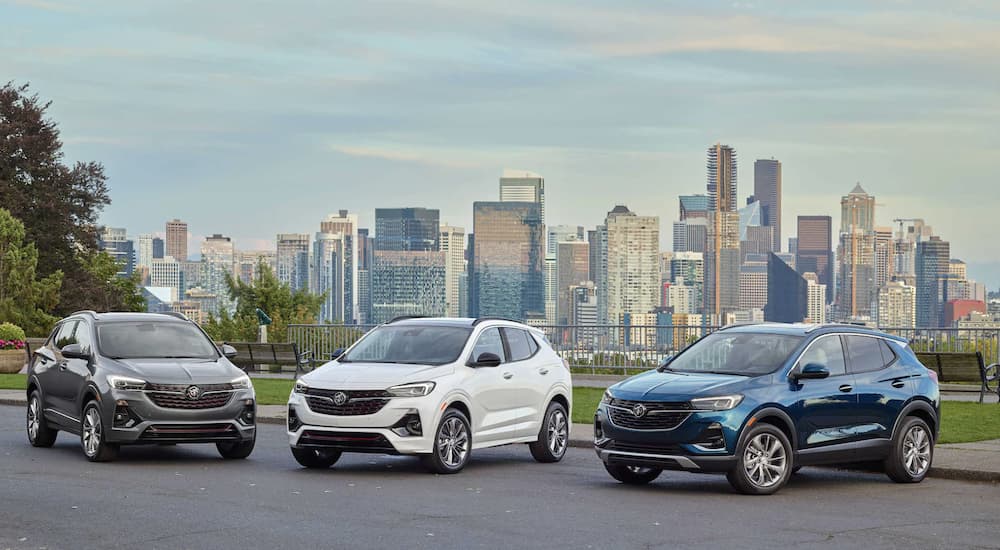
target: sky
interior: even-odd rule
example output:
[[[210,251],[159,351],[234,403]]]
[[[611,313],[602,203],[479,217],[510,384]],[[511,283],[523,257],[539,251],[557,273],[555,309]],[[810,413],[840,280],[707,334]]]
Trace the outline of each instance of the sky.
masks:
[[[793,235],[796,214],[831,215],[839,226],[839,199],[858,182],[877,199],[877,222],[891,227],[893,218],[924,218],[969,266],[972,278],[1000,287],[1000,194],[1000,2],[972,0],[714,1],[538,0],[280,1],[65,2],[58,0],[0,0],[0,81],[30,82],[34,92],[53,102],[49,114],[60,124],[67,160],[99,160],[107,170],[112,200],[101,222],[139,233],[162,232],[167,218],[188,220],[194,242],[211,233],[231,235],[241,249],[270,247],[277,232],[316,232],[324,215],[344,208],[360,214],[362,226],[373,226],[374,207],[420,206],[441,209],[441,221],[472,229],[472,201],[498,199],[498,178],[504,168],[531,170],[546,177],[546,223],[595,226],[616,203],[661,219],[661,242],[669,250],[670,224],[677,218],[677,195],[706,192],[706,149],[717,141],[738,151],[740,204],[753,190],[753,159],[775,157],[783,162],[784,240]]]

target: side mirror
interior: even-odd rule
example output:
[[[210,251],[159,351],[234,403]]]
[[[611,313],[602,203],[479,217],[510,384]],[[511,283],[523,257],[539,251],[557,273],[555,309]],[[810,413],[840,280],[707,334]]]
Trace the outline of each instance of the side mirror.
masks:
[[[238,351],[232,346],[224,343],[221,347],[221,352],[226,358],[230,360],[238,356]]]
[[[48,348],[43,346],[38,348],[34,353],[37,356],[48,362],[55,361],[55,357],[52,351]]]
[[[830,377],[830,371],[823,365],[815,363],[809,363],[802,367],[793,377],[798,380],[807,379],[824,379]]]
[[[674,357],[675,356],[671,355],[664,357],[660,362],[657,368],[661,368],[666,366],[672,361]]]
[[[501,358],[497,354],[486,352],[479,355],[469,366],[474,367],[498,367],[502,362]]]
[[[90,354],[84,351],[81,345],[75,343],[73,344],[69,344],[63,347],[60,351],[61,355],[65,358],[72,359],[90,359]]]
[[[336,348],[329,356],[330,360],[332,361],[336,360],[344,354],[345,350],[344,348]]]

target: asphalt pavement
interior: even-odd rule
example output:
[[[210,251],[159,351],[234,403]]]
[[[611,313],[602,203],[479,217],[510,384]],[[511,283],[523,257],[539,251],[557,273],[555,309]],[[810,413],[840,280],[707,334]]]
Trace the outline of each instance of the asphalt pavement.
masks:
[[[126,447],[114,463],[92,464],[83,459],[77,438],[61,433],[54,449],[31,449],[24,436],[22,407],[0,406],[0,549],[181,548],[575,548],[778,548],[782,547],[951,548],[1000,547],[996,521],[1000,492],[996,484],[930,479],[919,485],[895,485],[881,474],[806,468],[775,497],[747,497],[734,494],[723,477],[668,472],[650,486],[637,488],[621,485],[608,476],[591,450],[571,448],[563,463],[547,465],[534,462],[524,445],[476,452],[466,471],[450,477],[427,474],[415,458],[348,454],[331,470],[312,471],[299,468],[290,455],[281,425],[261,425],[256,451],[247,461],[222,461],[212,446]]]

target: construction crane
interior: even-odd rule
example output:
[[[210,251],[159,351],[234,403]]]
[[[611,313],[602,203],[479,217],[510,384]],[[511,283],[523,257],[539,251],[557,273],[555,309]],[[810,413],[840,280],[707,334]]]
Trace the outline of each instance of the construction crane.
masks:
[[[897,218],[892,221],[899,224],[899,239],[903,240],[905,237],[903,233],[904,223],[907,222],[921,221],[921,218]]]

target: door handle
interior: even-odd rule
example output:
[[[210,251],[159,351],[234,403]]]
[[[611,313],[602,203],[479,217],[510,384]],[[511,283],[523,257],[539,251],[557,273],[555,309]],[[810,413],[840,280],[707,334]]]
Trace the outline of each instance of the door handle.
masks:
[[[64,371],[68,368],[68,364],[65,362],[61,362],[59,365],[59,370]]]
[[[854,388],[850,385],[844,384],[839,387],[839,391],[840,391],[844,393],[848,393],[852,391],[853,389]]]
[[[892,386],[893,387],[899,389],[899,388],[903,388],[905,386],[905,382],[902,380],[900,380],[896,379],[898,380],[893,380],[891,384]]]
[[[509,372],[506,372],[502,375],[504,379],[510,379],[513,377],[513,373]]]
[[[549,369],[545,368],[541,368],[538,372],[542,375],[547,375],[549,371]]]

